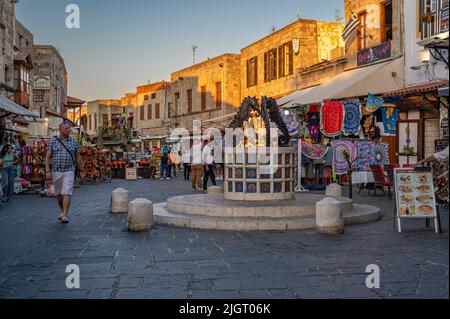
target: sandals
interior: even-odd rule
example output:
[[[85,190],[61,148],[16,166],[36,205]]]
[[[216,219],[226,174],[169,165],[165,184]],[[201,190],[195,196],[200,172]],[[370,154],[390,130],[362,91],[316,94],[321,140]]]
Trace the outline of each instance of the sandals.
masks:
[[[69,219],[67,217],[63,216],[61,219],[61,223],[64,224],[65,224],[69,223]]]
[[[63,215],[61,213],[58,218],[58,220],[62,220]]]

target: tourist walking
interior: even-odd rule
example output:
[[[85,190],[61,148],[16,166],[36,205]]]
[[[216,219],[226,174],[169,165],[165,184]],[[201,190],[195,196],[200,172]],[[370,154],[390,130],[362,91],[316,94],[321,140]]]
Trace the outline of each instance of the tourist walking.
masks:
[[[201,191],[202,189],[202,181],[204,169],[203,170],[202,155],[202,144],[200,140],[195,139],[194,142],[192,149],[192,159],[191,163],[192,175],[192,191],[197,191],[195,190]]]
[[[83,170],[79,144],[74,138],[70,136],[71,126],[70,122],[65,120],[59,125],[59,136],[54,136],[48,144],[45,162],[46,175],[45,176],[48,183],[52,184],[54,188],[54,192],[57,197],[58,204],[60,209],[60,214],[59,218],[63,224],[69,223],[68,214],[74,185],[74,181],[76,176],[77,167],[78,165],[78,170]]]
[[[166,151],[161,158],[160,171],[160,179],[163,180],[165,176],[167,180],[169,180],[171,179],[169,175],[169,159],[168,154]]]
[[[14,181],[16,172],[15,167],[21,160],[13,153],[13,146],[7,143],[3,148],[0,153],[0,168],[2,172],[2,178],[1,183],[3,196],[0,201],[6,202],[12,200],[14,193]]]
[[[155,179],[155,177],[157,166],[157,159],[155,154],[152,154],[149,160],[150,174],[150,179]]]
[[[190,179],[191,165],[191,151],[190,149],[188,150],[183,150],[183,151],[181,158],[181,162],[183,167],[184,176],[184,180],[188,180]]]
[[[215,166],[213,152],[212,142],[214,138],[212,136],[210,139],[205,141],[205,145],[203,148],[202,154],[202,158],[204,166],[203,187],[203,192],[207,192],[208,187],[208,183],[209,177],[211,180],[213,185],[216,186],[215,174],[214,169],[215,171]]]

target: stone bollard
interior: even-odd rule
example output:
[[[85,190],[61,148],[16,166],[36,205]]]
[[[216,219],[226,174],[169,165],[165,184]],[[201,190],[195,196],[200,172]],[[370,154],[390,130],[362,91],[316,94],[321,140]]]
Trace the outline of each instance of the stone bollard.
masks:
[[[338,184],[331,184],[327,186],[326,191],[326,196],[331,197],[342,197],[342,186],[341,186]]]
[[[128,230],[134,232],[142,232],[150,230],[153,226],[153,203],[149,200],[140,198],[134,200],[129,203],[128,222]]]
[[[217,186],[212,186],[208,187],[208,195],[212,195],[223,194],[224,192],[223,187]]]
[[[110,210],[111,213],[127,213],[128,211],[128,191],[122,188],[118,188],[112,192]]]
[[[332,198],[326,198],[316,204],[316,228],[318,233],[332,235],[338,235],[344,233],[344,221],[341,209],[339,203],[336,199]]]

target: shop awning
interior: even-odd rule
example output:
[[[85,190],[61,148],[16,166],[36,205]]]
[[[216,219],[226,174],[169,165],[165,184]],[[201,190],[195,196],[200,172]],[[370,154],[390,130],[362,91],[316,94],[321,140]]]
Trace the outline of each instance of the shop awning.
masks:
[[[401,58],[395,60],[346,71],[338,75],[326,82],[318,86],[298,91],[291,94],[277,101],[280,106],[287,108],[316,103],[329,99],[336,99],[353,98],[365,96],[369,93],[376,94],[381,94],[385,92],[389,92],[400,88],[401,83],[399,78],[403,73],[403,61]]]
[[[2,95],[0,95],[0,116],[4,114],[5,115],[9,115],[14,114],[12,115],[26,116],[34,118],[38,117],[38,115],[32,112],[13,101]]]
[[[141,140],[159,140],[168,138],[168,136],[166,135],[161,135],[163,136],[158,136],[144,137],[140,137]]]
[[[448,87],[449,82],[447,81],[440,81],[438,82],[428,83],[409,87],[397,90],[383,94],[383,97],[402,96],[413,94],[423,93],[431,91],[434,91],[438,89],[446,86]]]

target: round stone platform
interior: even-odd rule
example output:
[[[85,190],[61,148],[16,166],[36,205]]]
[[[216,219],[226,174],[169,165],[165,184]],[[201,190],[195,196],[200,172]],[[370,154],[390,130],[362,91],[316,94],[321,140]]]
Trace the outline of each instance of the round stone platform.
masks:
[[[202,195],[179,196],[168,199],[166,203],[161,203],[154,205],[155,223],[180,227],[199,229],[210,229],[244,231],[254,231],[258,230],[273,231],[280,231],[299,229],[315,229],[315,204],[326,196],[311,194],[296,194],[293,200],[263,202],[255,201],[238,201],[226,200],[223,195]],[[373,222],[381,218],[381,210],[373,206],[354,204],[350,198],[336,198],[340,203],[346,225],[353,225]]]

